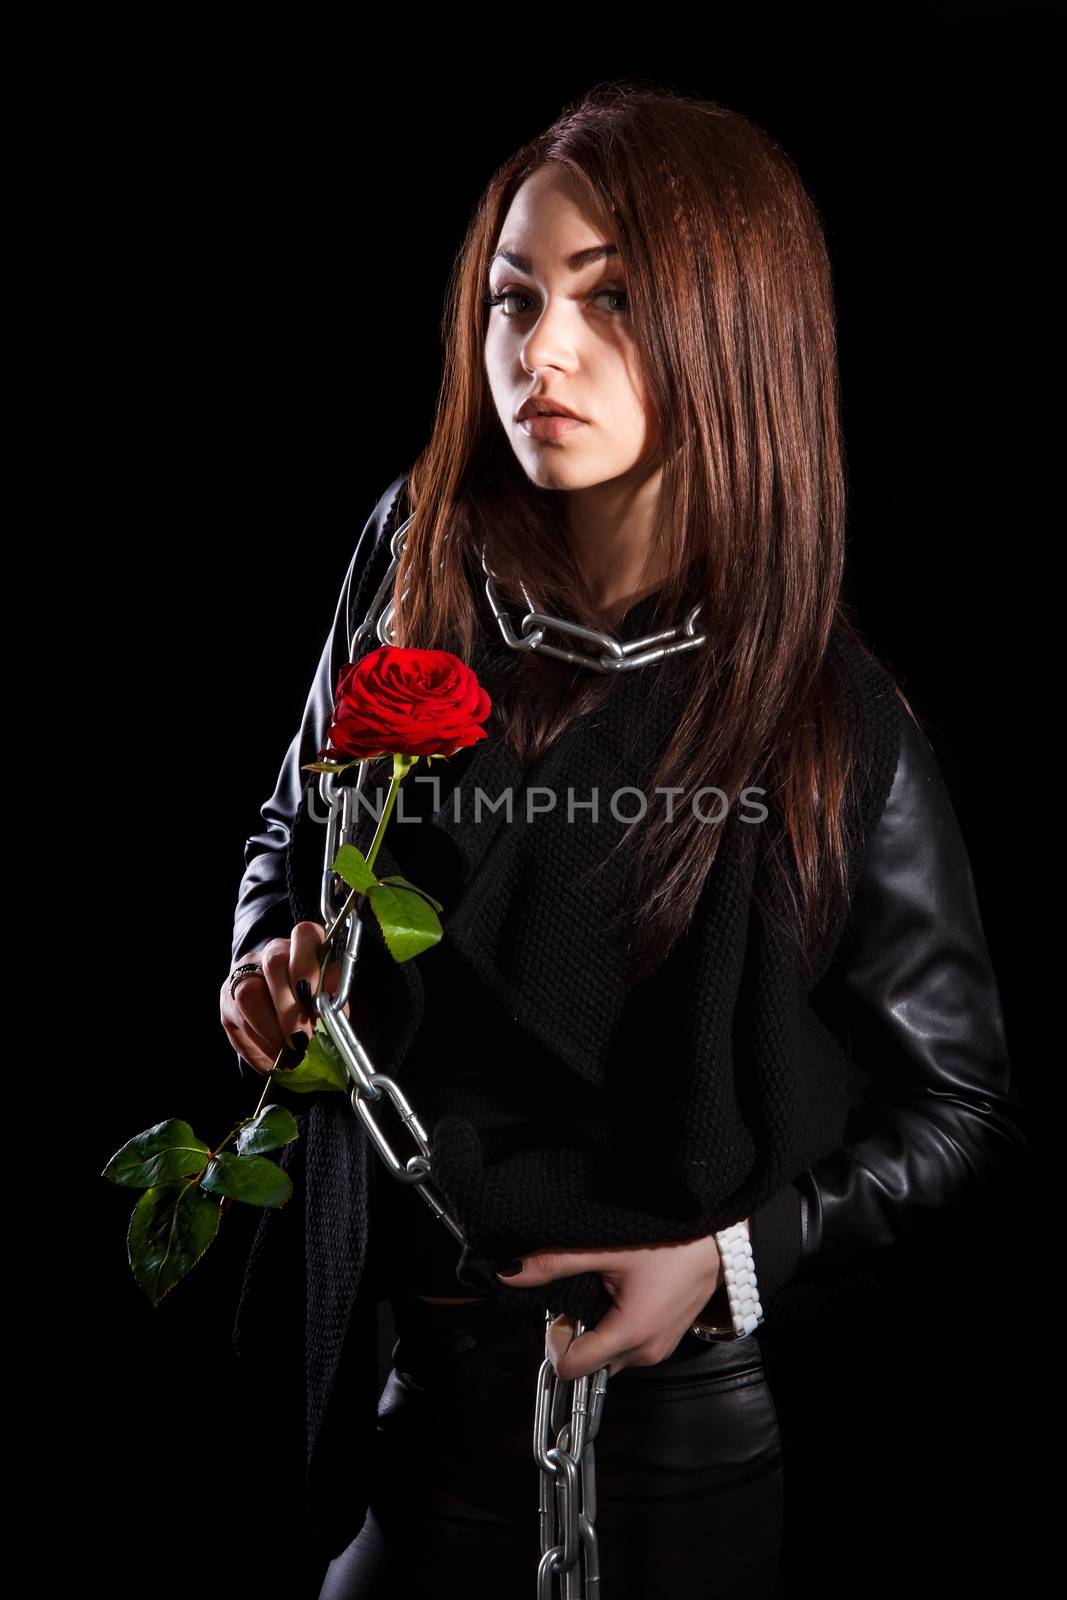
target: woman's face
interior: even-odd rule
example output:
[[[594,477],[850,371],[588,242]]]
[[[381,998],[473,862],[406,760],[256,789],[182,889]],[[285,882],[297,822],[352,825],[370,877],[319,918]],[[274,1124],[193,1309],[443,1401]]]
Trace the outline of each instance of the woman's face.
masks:
[[[626,280],[619,254],[610,251],[584,263],[569,260],[575,253],[614,243],[595,222],[584,196],[566,169],[550,162],[533,173],[518,190],[504,220],[489,274],[488,292],[507,299],[489,309],[484,353],[490,390],[509,443],[530,480],[542,488],[585,489],[631,473],[640,478],[655,462],[661,438],[640,377],[627,307]],[[578,425],[521,421],[516,414],[530,397],[562,404],[582,420]]]

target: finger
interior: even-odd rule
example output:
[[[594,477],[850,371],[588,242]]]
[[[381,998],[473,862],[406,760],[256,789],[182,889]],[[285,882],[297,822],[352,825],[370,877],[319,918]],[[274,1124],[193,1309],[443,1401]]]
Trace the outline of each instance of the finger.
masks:
[[[542,1250],[517,1259],[521,1268],[519,1272],[505,1274],[498,1269],[498,1275],[503,1283],[517,1287],[539,1286],[586,1272],[617,1271],[619,1266],[618,1251],[610,1256],[602,1251],[592,1249],[584,1251],[564,1250]]]
[[[556,1373],[561,1378],[571,1380],[592,1374],[607,1365],[609,1377],[628,1364],[628,1360],[640,1347],[643,1340],[637,1340],[626,1315],[617,1305],[610,1308],[595,1328],[588,1330],[572,1340],[565,1325],[572,1319],[562,1318],[549,1324],[546,1342]],[[556,1323],[564,1324],[557,1331]]]
[[[228,977],[223,984],[221,1010],[222,1025],[231,1043],[241,1058],[257,1071],[267,1072],[277,1056],[277,1045],[272,1050],[272,1035],[270,1031],[274,1016],[265,981],[260,973],[242,979],[235,992],[231,996]]]
[[[562,1313],[549,1323],[546,1330],[546,1354],[551,1360],[556,1372],[560,1375],[560,1362],[576,1336],[576,1320]]]
[[[324,991],[332,997],[336,994],[340,982],[342,963],[337,960],[329,964],[325,970],[322,981]],[[346,1017],[350,1017],[350,1000],[346,1000],[344,1005],[341,1009]]]
[[[301,1002],[296,990],[301,978],[306,978],[313,998],[317,994],[320,970],[318,952],[325,938],[325,930],[321,924],[306,923],[298,925],[298,929],[311,929],[311,934],[301,936],[300,952],[297,956],[295,966],[291,954],[289,970],[291,988],[296,999],[296,1018],[293,1031],[302,1031],[310,1039],[314,1034],[319,1018],[313,1005],[310,1012]],[[336,994],[341,978],[342,965],[341,961],[331,961],[322,974],[322,990],[331,997]],[[350,998],[341,1009],[345,1017],[351,1019]]]
[[[268,991],[267,1004],[273,1012],[273,1026],[260,1003],[260,996],[252,996],[249,1003],[251,1020],[261,1034],[265,1033],[269,1043],[273,1043],[275,1056],[283,1043],[290,1045],[295,1034],[310,1038],[314,1030],[314,1018],[310,1017],[296,993],[296,984],[302,978],[307,978],[313,995],[317,992],[319,973],[317,953],[326,932],[320,924],[305,920],[295,926],[288,942],[283,939],[272,941],[260,958],[263,976]]]
[[[319,954],[327,932],[322,924],[309,920],[296,924],[291,933],[287,973],[287,981],[292,1000],[293,1029],[299,1028],[309,1034],[313,1033],[316,1015],[313,1009],[308,1013],[297,997],[297,986],[301,979],[307,979],[312,998],[319,992],[321,958]]]
[[[286,963],[284,941],[279,941],[277,950],[266,950],[260,957],[261,974],[247,979],[240,984],[236,996],[239,1028],[259,1050],[267,1065],[272,1065],[286,1039],[281,1032],[275,996],[279,988],[279,952],[282,972]],[[253,1060],[252,1065],[261,1066],[261,1062]]]
[[[305,1013],[290,984],[290,942],[282,938],[272,942],[261,955],[260,960],[267,993],[264,998],[261,990],[251,995],[247,1004],[254,1026],[266,1034],[276,1053],[285,1044],[290,1044],[293,1035],[306,1035],[310,1033]]]

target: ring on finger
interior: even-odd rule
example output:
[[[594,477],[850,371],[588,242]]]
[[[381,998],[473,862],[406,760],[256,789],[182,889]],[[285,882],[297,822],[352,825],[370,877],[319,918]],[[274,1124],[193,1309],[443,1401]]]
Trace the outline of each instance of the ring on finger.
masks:
[[[231,999],[235,999],[236,991],[242,981],[254,975],[262,975],[262,968],[260,964],[252,962],[240,965],[234,969],[230,976],[230,989]]]

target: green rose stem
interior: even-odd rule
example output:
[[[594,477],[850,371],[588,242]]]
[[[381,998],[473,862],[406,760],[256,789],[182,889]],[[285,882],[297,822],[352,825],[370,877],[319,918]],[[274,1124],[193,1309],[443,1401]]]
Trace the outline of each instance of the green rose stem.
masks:
[[[394,753],[393,758],[393,770],[389,792],[366,859],[368,867],[372,868],[394,807],[400,783],[420,757]],[[341,925],[345,922],[362,890],[352,887],[343,907],[326,933],[324,941],[319,948],[320,967],[318,985],[318,993],[322,990],[324,973],[329,960],[332,941]],[[271,1075],[268,1076],[260,1099],[252,1118],[259,1114],[271,1084]],[[278,1070],[288,1047],[283,1045],[276,1058],[272,1071]]]
[[[366,859],[368,867],[372,868],[394,807],[400,783],[420,757],[394,754],[392,775],[389,792]],[[339,927],[344,923],[362,890],[352,888],[344,905],[327,932],[323,943],[319,948],[320,965],[318,991],[321,992],[325,970],[329,962],[331,944]],[[271,1071],[266,1078],[260,1098],[250,1120],[254,1120],[260,1113],[271,1087],[274,1072],[279,1070],[289,1045],[283,1045],[276,1058]],[[221,1150],[235,1135],[243,1123],[236,1126],[217,1149]],[[222,1215],[233,1201],[233,1196],[224,1196],[221,1205]]]
[[[393,770],[389,792],[366,859],[369,868],[373,868],[374,863],[394,806],[400,783],[406,774],[419,758],[415,756],[393,754]],[[327,932],[320,950],[321,961],[320,965],[319,988],[321,992],[323,974],[328,963],[331,942],[337,931],[349,915],[357,896],[364,891],[353,888],[340,912]]]

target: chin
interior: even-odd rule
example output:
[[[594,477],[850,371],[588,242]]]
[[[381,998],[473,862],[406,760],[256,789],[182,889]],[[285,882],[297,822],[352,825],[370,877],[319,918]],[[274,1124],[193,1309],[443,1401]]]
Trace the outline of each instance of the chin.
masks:
[[[579,487],[574,478],[574,474],[554,467],[553,463],[538,463],[526,468],[526,474],[530,482],[539,488],[547,490],[564,490]]]
[[[529,481],[540,488],[548,490],[576,490],[594,487],[620,475],[617,466],[589,460],[578,460],[576,456],[569,456],[566,450],[553,445],[546,449],[542,447],[534,452],[522,452],[518,459]]]

